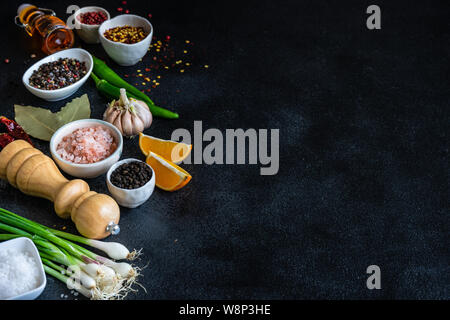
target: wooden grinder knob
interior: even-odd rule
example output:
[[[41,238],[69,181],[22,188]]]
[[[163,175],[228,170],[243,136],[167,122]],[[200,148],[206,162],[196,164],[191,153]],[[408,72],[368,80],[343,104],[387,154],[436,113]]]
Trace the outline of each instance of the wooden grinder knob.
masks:
[[[54,202],[55,213],[62,218],[71,218],[80,234],[90,239],[101,239],[106,237],[111,233],[112,227],[117,226],[120,216],[120,210],[116,201],[109,196],[91,191],[88,184],[81,179],[67,180],[60,172],[53,160],[23,140],[16,140],[7,145],[0,153],[0,178],[6,180],[12,185],[26,194],[47,199]]]

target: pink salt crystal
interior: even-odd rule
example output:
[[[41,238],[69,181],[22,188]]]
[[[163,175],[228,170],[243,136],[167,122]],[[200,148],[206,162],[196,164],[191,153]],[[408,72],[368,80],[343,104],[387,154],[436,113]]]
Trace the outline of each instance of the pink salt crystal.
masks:
[[[64,160],[79,164],[83,164],[94,163],[105,159],[111,155],[116,149],[117,145],[110,130],[101,126],[95,126],[91,127],[81,128],[64,137],[60,143],[58,144],[56,152]]]

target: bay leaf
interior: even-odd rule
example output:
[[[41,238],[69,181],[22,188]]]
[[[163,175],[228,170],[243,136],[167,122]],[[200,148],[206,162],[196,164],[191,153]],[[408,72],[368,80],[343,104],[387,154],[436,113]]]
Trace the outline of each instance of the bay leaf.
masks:
[[[14,105],[15,111],[15,119],[18,124],[22,126],[26,133],[35,138],[47,141],[49,141],[56,130],[62,126],[70,122],[81,119],[86,119],[90,118],[90,104],[87,94],[85,94],[80,97],[74,99],[63,107],[60,111],[53,113],[47,109],[29,106]]]
[[[39,108],[28,106],[14,105],[15,111],[15,119],[18,124],[24,129],[27,134],[31,136],[42,140],[49,141],[54,133],[58,128],[59,125],[58,116],[47,109]]]
[[[70,102],[65,105],[58,113],[57,111],[57,116],[59,116],[60,126],[76,120],[85,119],[89,119],[91,110],[90,109],[90,105],[89,100],[87,94],[85,94],[80,97],[74,99]]]

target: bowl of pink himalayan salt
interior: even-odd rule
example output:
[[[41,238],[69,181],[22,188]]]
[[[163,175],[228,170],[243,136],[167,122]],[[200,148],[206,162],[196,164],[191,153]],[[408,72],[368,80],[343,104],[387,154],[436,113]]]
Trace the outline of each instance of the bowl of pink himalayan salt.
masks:
[[[57,130],[53,135],[50,141],[50,151],[54,160],[61,170],[72,176],[80,178],[94,178],[108,171],[109,168],[119,160],[122,152],[123,138],[119,130],[113,125],[105,121],[94,119],[83,119],[68,123]]]

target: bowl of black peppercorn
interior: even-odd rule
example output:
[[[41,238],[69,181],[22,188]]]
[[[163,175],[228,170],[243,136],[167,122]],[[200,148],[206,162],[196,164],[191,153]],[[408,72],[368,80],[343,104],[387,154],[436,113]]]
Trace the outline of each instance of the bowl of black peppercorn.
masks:
[[[155,174],[151,166],[140,160],[131,158],[122,160],[114,164],[109,170],[106,177],[108,190],[112,195],[119,205],[130,208],[138,207],[148,200],[154,190],[155,184]]]

